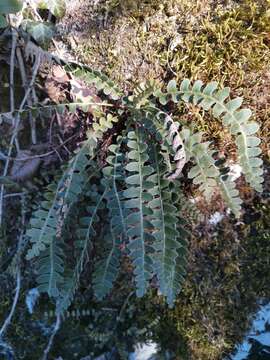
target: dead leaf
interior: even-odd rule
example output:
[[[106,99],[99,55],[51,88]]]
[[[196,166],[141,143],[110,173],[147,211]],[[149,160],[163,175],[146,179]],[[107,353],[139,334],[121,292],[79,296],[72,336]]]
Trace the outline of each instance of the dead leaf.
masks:
[[[10,172],[10,179],[17,182],[23,182],[33,177],[37,171],[41,163],[41,159],[38,157],[32,158],[28,158],[34,155],[28,150],[21,150],[17,155]]]
[[[66,100],[66,92],[68,88],[69,84],[69,77],[65,71],[61,66],[57,65],[56,65],[51,68],[51,70],[50,75],[46,76],[45,85],[44,83],[45,89],[50,99],[57,103],[65,102]]]
[[[54,66],[52,71],[52,75],[55,81],[59,83],[68,83],[69,81],[69,77],[66,72],[63,68],[63,67],[56,65],[58,66]]]

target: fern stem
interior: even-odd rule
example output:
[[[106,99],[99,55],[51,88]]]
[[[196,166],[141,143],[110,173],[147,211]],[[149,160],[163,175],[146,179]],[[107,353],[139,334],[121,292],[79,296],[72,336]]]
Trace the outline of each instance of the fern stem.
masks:
[[[139,201],[139,205],[140,223],[141,235],[140,233],[141,239],[144,239],[144,220],[143,213],[144,215],[143,208],[143,179],[142,168],[144,164],[142,161],[140,152],[138,152],[139,154],[138,159],[139,167],[139,177],[140,181],[139,188],[140,186]],[[145,267],[145,241],[143,241],[142,248],[143,267]],[[147,283],[147,279],[145,277],[145,272],[143,272],[144,274],[144,285],[145,287]],[[138,130],[137,128],[135,132],[136,132],[138,139],[140,139],[138,132]]]

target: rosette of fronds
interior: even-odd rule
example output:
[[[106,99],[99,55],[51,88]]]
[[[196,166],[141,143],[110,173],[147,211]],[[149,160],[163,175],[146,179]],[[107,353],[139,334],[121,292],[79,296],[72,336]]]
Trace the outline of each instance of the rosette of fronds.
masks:
[[[89,137],[65,168],[62,177],[48,187],[39,209],[33,213],[26,235],[30,240],[32,247],[28,250],[27,259],[36,261],[38,288],[55,300],[59,313],[67,310],[79,287],[82,274],[91,283],[94,294],[99,301],[108,295],[117,281],[122,264],[132,272],[137,296],[142,297],[149,287],[155,286],[172,307],[183,285],[188,257],[188,240],[190,236],[189,218],[183,210],[188,200],[183,194],[181,182],[185,181],[184,173],[197,187],[207,202],[214,196],[218,192],[236,217],[241,217],[241,199],[235,182],[230,174],[226,163],[220,166],[221,161],[213,144],[204,140],[204,134],[181,125],[181,119],[172,105],[189,102],[210,112],[219,119],[235,140],[239,162],[247,182],[257,191],[261,191],[263,179],[262,161],[260,157],[259,138],[255,135],[259,127],[251,118],[249,109],[240,109],[242,99],[229,100],[229,88],[217,90],[217,83],[211,83],[205,86],[198,80],[193,85],[185,79],[179,88],[173,80],[169,84],[165,93],[154,83],[138,86],[133,95],[126,96],[105,76],[88,68],[72,64],[69,68],[74,78],[79,78],[97,88],[103,104],[107,104],[101,117],[93,119],[93,130]],[[104,134],[109,134],[110,145],[101,147]],[[98,153],[101,148],[105,154],[101,161]]]

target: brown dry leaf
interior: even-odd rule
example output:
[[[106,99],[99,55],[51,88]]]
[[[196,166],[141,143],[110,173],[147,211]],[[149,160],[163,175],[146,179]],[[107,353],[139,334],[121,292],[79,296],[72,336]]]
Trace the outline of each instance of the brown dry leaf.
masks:
[[[62,66],[56,65],[58,66],[54,66],[52,70],[52,75],[55,81],[59,83],[68,83],[69,81],[69,77],[66,72],[63,68]]]
[[[54,80],[53,77],[48,76],[45,82],[45,89],[47,93],[49,98],[53,101],[57,103],[62,102],[65,100],[65,97],[62,92],[60,87],[58,85]]]
[[[62,124],[61,129],[62,132],[66,137],[69,133],[71,136],[74,132],[74,129],[79,125],[77,124],[82,124],[82,119],[81,115],[79,118],[78,115],[76,113],[72,113],[66,112],[64,116],[60,119],[62,120],[61,123]]]
[[[32,178],[37,171],[41,163],[41,159],[37,157],[35,158],[28,158],[34,155],[28,150],[22,150],[18,152],[18,153],[15,160],[14,159],[13,165],[10,171],[10,179],[17,182],[23,182],[27,180]]]
[[[50,99],[57,103],[66,101],[66,95],[64,90],[68,88],[69,81],[69,77],[65,71],[61,66],[57,65],[54,65],[51,70],[50,75],[48,75],[45,81],[45,89]]]

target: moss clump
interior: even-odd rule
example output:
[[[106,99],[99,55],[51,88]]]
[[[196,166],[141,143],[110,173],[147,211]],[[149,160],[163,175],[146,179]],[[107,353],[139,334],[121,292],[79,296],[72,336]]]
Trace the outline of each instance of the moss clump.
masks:
[[[202,78],[206,80],[214,79],[226,85],[245,86],[246,73],[263,69],[269,64],[269,55],[270,4],[266,3],[259,5],[252,1],[246,1],[241,4],[233,7],[227,11],[219,10],[203,19],[199,23],[197,28],[190,28],[182,39],[176,51],[172,53],[170,62],[172,67],[179,77],[185,77]]]
[[[258,299],[270,299],[269,279],[270,275],[269,259],[270,249],[270,233],[269,228],[270,204],[266,202],[256,206],[248,208],[244,220],[246,224],[233,229],[227,221],[223,222],[214,234],[198,233],[192,244],[191,253],[191,263],[189,275],[175,308],[161,313],[160,326],[155,333],[159,341],[164,347],[169,346],[181,359],[212,360],[221,360],[233,350],[236,342],[241,341],[250,324],[249,314],[256,310]]]
[[[135,1],[125,2],[110,0],[99,4],[96,10],[78,9],[76,13],[86,11],[87,15],[80,28],[84,31],[74,31],[68,21],[73,21],[74,12],[68,15],[66,27],[68,35],[66,39],[70,44],[75,55],[82,61],[95,68],[101,69],[120,84],[125,90],[129,90],[134,84],[148,80],[157,79],[161,81],[176,77],[179,81],[186,77],[197,79],[201,79],[207,82],[214,80],[233,89],[234,95],[244,96],[257,118],[262,125],[262,137],[264,154],[267,150],[269,121],[268,98],[269,88],[268,84],[269,76],[268,70],[270,61],[269,41],[270,25],[270,1],[263,0],[254,2],[250,0],[221,2],[209,0],[203,2],[183,0],[174,1],[170,0],[156,2],[144,0],[136,2],[136,6],[131,6]],[[198,129],[206,131],[210,138],[224,139],[220,127],[209,117],[202,121],[199,112],[194,114],[198,124]]]

